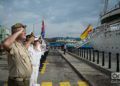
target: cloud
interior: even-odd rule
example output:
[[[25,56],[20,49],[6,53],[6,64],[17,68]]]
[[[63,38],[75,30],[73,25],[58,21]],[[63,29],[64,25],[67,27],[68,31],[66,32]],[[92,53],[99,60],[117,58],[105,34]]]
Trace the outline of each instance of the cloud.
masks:
[[[39,18],[39,15],[36,14],[31,12],[12,12],[7,15],[5,18],[7,18],[3,21],[4,24],[8,25],[8,26],[13,24],[17,22],[29,22],[30,23],[31,21],[29,22],[29,20],[35,20]]]
[[[69,37],[73,36],[76,37],[77,35],[77,37],[81,34],[83,30],[81,29],[86,28],[82,25],[81,24],[81,23],[77,21],[74,23],[70,22],[72,23],[68,22],[62,23],[61,24],[57,23],[53,23],[55,24],[46,21],[46,35],[47,37],[51,37],[51,33],[53,37],[56,36],[71,36]]]
[[[20,0],[14,0],[10,1],[6,0],[1,0],[0,3],[0,20],[1,18],[0,23],[9,27],[15,23],[17,22],[21,22],[27,24],[28,28],[27,29],[27,33],[30,33],[33,29],[33,25],[34,23],[35,33],[37,35],[39,35],[41,30],[41,22],[43,18],[42,18],[43,16],[45,21],[46,27],[46,37],[63,36],[76,36],[78,37],[87,26],[88,24],[92,24],[95,26],[97,25],[98,17],[99,19],[99,14],[101,11],[103,6],[103,2],[100,1],[102,0]]]
[[[4,8],[1,4],[0,6],[0,10],[2,10],[3,12],[3,8]]]
[[[5,15],[4,12],[4,6],[0,4],[0,17],[1,15],[0,19],[0,23],[2,23],[4,15]]]
[[[30,0],[13,0],[13,4],[12,2],[13,6],[14,7],[16,8],[17,6],[20,10],[21,9],[23,8],[23,9],[29,6],[30,4]]]

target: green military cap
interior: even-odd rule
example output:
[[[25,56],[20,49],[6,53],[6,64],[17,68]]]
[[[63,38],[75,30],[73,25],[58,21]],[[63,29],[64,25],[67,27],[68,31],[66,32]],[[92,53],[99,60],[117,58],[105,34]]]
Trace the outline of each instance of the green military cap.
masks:
[[[21,23],[17,23],[15,24],[10,28],[15,29],[16,29],[21,27],[26,28],[26,25],[24,25]]]

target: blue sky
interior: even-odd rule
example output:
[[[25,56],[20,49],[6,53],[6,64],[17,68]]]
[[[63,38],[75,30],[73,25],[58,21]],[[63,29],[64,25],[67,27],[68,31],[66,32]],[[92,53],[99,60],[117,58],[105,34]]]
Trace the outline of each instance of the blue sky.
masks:
[[[79,37],[81,33],[85,30],[88,24],[92,24],[94,27],[98,25],[99,23],[99,15],[103,8],[103,6],[104,0],[0,0],[0,24],[7,26],[9,28],[14,24],[18,22],[19,22],[23,23],[27,25],[27,33],[30,33],[33,29],[33,25],[34,23],[35,34],[38,35],[40,34],[41,28],[41,24],[43,18],[45,22],[46,36],[47,37],[66,36],[76,37]],[[109,0],[111,1],[110,6],[111,7],[115,4],[117,0]]]

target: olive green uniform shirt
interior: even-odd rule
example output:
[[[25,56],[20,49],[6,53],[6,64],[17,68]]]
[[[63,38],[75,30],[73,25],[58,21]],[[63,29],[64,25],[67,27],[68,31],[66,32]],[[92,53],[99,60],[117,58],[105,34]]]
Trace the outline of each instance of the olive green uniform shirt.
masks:
[[[30,54],[29,54],[27,49],[26,49],[24,45],[18,42],[14,42],[11,47],[11,49],[9,53],[8,54],[8,63],[9,73],[9,77],[13,77],[26,78],[30,78],[32,71],[32,67],[30,59]]]

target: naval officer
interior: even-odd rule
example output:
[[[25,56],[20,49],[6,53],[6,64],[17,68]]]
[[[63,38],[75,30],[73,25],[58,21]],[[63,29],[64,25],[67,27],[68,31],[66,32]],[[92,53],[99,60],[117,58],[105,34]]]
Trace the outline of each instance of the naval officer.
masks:
[[[11,29],[12,35],[10,36],[6,39],[5,40],[3,43],[3,45],[5,49],[8,53],[8,65],[9,71],[8,86],[29,86],[29,82],[32,71],[32,67],[30,59],[31,56],[30,55],[28,52],[27,48],[23,45],[23,42],[26,38],[26,30],[25,32],[26,25],[24,25],[20,23],[17,23],[11,27]],[[30,41],[29,41],[28,44],[32,42]]]

